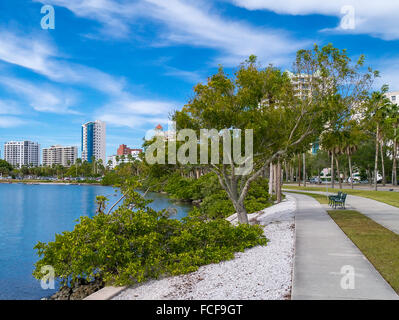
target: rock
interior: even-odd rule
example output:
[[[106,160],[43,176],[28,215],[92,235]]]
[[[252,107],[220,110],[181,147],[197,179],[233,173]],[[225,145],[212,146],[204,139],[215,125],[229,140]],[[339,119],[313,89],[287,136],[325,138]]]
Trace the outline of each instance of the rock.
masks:
[[[84,279],[79,279],[72,287],[66,286],[61,287],[54,295],[49,298],[49,300],[81,300],[104,287],[104,282],[100,279],[96,279],[92,282],[88,282]]]
[[[193,200],[192,203],[193,205],[198,206],[201,204],[202,200],[200,199],[196,200]]]

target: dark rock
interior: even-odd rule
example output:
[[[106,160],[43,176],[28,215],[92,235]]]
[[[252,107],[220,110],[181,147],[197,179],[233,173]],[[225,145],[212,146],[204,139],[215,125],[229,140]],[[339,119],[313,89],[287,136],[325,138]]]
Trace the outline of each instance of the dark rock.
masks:
[[[81,300],[97,291],[101,289],[105,286],[104,282],[100,279],[96,279],[90,283],[84,279],[79,279],[75,284],[70,287],[66,286],[61,287],[56,293],[49,298],[51,300]]]

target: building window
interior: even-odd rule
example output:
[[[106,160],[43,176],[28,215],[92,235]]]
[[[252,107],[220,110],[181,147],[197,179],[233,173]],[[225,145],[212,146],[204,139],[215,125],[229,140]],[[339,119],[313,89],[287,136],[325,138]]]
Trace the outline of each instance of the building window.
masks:
[[[391,100],[394,102],[396,102],[396,96],[391,96]]]

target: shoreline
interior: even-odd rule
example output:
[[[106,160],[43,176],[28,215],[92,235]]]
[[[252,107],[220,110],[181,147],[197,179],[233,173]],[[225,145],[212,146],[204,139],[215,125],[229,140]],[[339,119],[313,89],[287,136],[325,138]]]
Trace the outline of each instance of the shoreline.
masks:
[[[94,183],[80,182],[67,182],[63,181],[61,182],[49,181],[49,182],[38,180],[31,180],[27,181],[21,180],[0,180],[1,185],[2,184],[18,184],[37,185],[87,185],[104,186],[108,186],[106,185],[102,185],[102,184],[98,182]]]

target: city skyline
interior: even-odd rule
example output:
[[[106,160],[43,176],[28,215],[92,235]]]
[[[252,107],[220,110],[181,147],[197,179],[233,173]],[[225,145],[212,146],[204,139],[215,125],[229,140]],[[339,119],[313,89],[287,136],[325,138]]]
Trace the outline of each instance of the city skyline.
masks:
[[[92,156],[97,160],[101,159],[105,165],[111,157],[130,154],[137,158],[138,154],[142,152],[142,148],[131,148],[122,143],[116,150],[107,155],[106,150],[106,123],[99,120],[90,121],[81,125],[81,142],[80,146],[67,146],[56,144],[49,147],[41,148],[41,143],[32,141],[32,139],[18,141],[14,140],[7,141],[3,143],[4,153],[4,160],[15,166],[29,165],[38,166],[51,166],[54,164],[60,164],[64,166],[69,166],[76,163],[76,159],[80,158],[83,161],[91,162]],[[34,144],[35,160],[32,162],[28,159],[32,158],[30,149],[27,156],[24,157],[24,152],[20,151],[24,148],[30,148]],[[0,150],[0,159],[2,159],[2,154]]]
[[[206,80],[222,63],[229,73],[251,54],[256,54],[263,65],[271,63],[284,70],[290,69],[296,50],[332,42],[335,47],[348,49],[353,60],[364,52],[367,64],[381,71],[383,77],[375,83],[375,89],[388,82],[391,91],[399,90],[399,77],[396,70],[399,65],[399,34],[394,27],[397,23],[391,1],[383,1],[375,5],[370,1],[359,3],[353,0],[319,3],[312,0],[299,2],[290,6],[283,4],[277,7],[270,1],[191,1],[171,0],[167,5],[160,0],[144,1],[103,1],[98,6],[89,1],[64,0],[28,1],[17,0],[0,4],[3,17],[0,23],[0,70],[0,141],[29,140],[40,141],[44,149],[56,144],[80,146],[80,132],[73,129],[92,119],[100,119],[108,123],[107,154],[112,154],[120,143],[140,147],[146,132],[159,123],[165,127],[170,112],[181,108],[191,95],[194,84]],[[55,29],[43,30],[40,23],[43,16],[39,11],[44,4],[53,5],[55,10]],[[356,9],[354,29],[343,28],[342,23],[345,13],[340,13],[343,6],[353,4]]]

